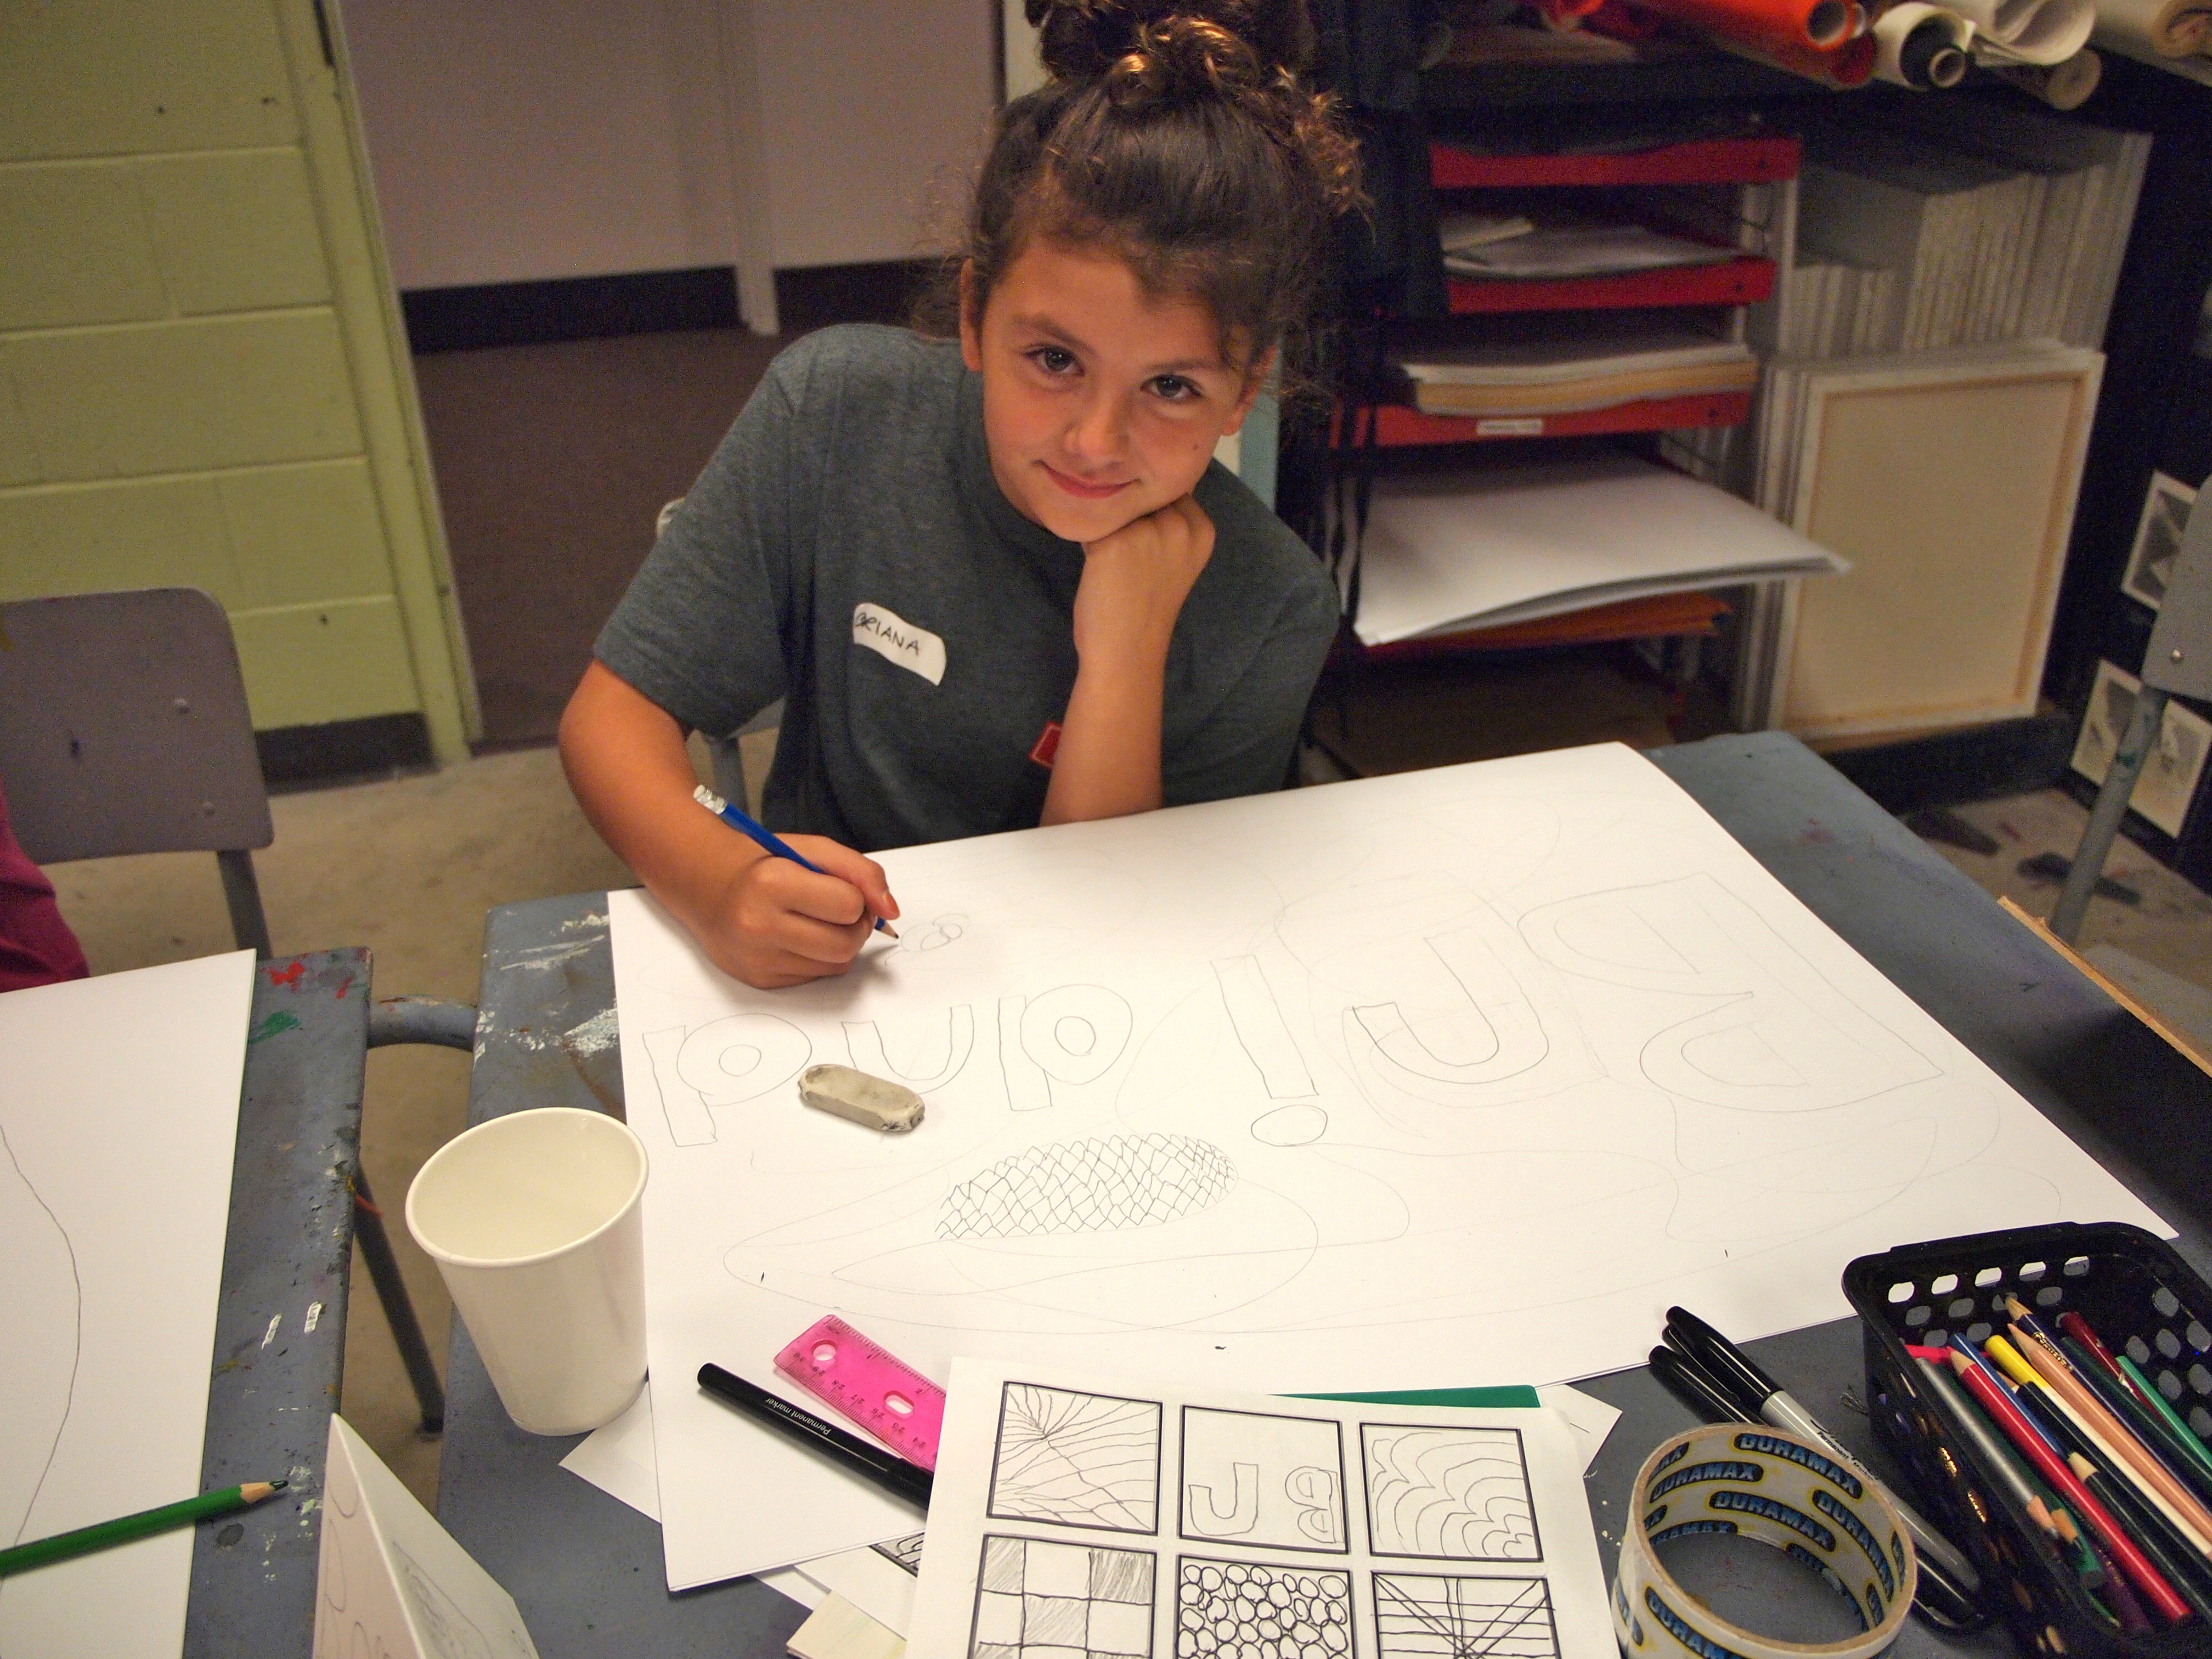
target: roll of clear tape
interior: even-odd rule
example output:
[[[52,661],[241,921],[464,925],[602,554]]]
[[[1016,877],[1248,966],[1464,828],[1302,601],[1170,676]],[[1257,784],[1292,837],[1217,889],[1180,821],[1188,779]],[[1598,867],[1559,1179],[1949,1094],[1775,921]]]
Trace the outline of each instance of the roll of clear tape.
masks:
[[[1873,1659],[1892,1645],[1908,1615],[1917,1587],[1918,1566],[1905,1525],[1885,1493],[1820,1448],[1764,1426],[1723,1423],[1692,1430],[1658,1446],[1639,1471],[1631,1498],[1641,1518],[1625,1531],[1613,1587],[1611,1613],[1620,1644],[1630,1659]],[[1735,1534],[1775,1548],[1820,1575],[1850,1604],[1863,1626],[1860,1634],[1839,1642],[1814,1645],[1747,1630],[1721,1618],[1676,1583],[1656,1553],[1656,1545],[1699,1533]]]
[[[2098,11],[2089,0],[1952,0],[1953,8],[1974,22],[1979,38],[2022,63],[2051,65],[2071,57],[2086,46],[2098,22]]]
[[[1917,89],[1947,89],[1958,84],[1964,76],[1967,51],[1975,36],[1975,23],[1957,11],[1914,0],[1906,0],[1883,13],[1873,27],[1877,43],[1875,76],[1888,82]]]

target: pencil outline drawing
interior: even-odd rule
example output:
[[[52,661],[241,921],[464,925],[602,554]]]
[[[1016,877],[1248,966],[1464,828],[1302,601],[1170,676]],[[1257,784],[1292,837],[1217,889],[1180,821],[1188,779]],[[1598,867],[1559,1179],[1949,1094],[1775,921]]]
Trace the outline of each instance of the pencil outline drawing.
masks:
[[[25,1171],[0,1122],[0,1153],[6,1154],[6,1173],[0,1173],[0,1192],[14,1186],[29,1204],[9,1201],[0,1216],[12,1238],[6,1259],[18,1293],[34,1273],[40,1273],[47,1288],[69,1297],[68,1361],[58,1392],[52,1385],[62,1368],[52,1363],[62,1343],[25,1339],[21,1332],[8,1345],[15,1366],[44,1373],[43,1378],[13,1376],[5,1395],[19,1435],[27,1433],[38,1468],[19,1496],[0,1492],[0,1525],[9,1545],[21,1543],[58,1454],[74,1409],[76,1389],[82,1361],[84,1297],[81,1267],[67,1227]],[[41,1382],[59,1397],[50,1437],[40,1436],[30,1390]],[[48,1254],[43,1269],[30,1252],[42,1246]],[[44,1457],[37,1457],[36,1443],[46,1439]],[[16,1472],[16,1480],[30,1474],[27,1466]],[[62,1269],[66,1263],[67,1285],[64,1292]]]
[[[1854,1001],[1741,898],[1707,872],[1663,881],[1593,891],[1540,907],[1522,918],[1521,930],[1537,955],[1566,973],[1633,990],[1657,991],[1704,1000],[1705,1009],[1662,1028],[1645,1042],[1639,1060],[1645,1079],[1670,1094],[1711,1106],[1746,1111],[1810,1112],[1846,1106],[1942,1075],[1936,1062]],[[1624,917],[1641,923],[1682,964],[1680,969],[1607,959],[1572,943],[1567,930],[1608,910],[1609,932],[1618,933]]]
[[[1217,959],[1211,963],[1231,1028],[1272,1099],[1291,1101],[1304,1099],[1317,1093],[1310,1073],[1288,1028],[1281,1008],[1255,956]]]
[[[1353,1650],[1351,1575],[1346,1570],[1188,1556],[1179,1557],[1175,1642],[1176,1659],[1349,1659]]]
[[[812,1058],[812,1042],[799,1028],[778,1016],[757,1012],[726,1014],[693,1028],[665,1027],[644,1034],[648,1066],[671,1139],[678,1147],[711,1144],[719,1139],[712,1109],[741,1104],[769,1093],[795,1079]]]
[[[1383,1573],[1371,1575],[1378,1659],[1559,1659],[1559,1642],[1546,1578]]]
[[[935,1231],[940,1239],[1013,1238],[1121,1231],[1165,1224],[1209,1208],[1227,1194],[1236,1181],[1236,1167],[1218,1147],[1194,1137],[1154,1132],[1139,1135],[1114,1135],[1033,1146],[1006,1157],[946,1194]]]
[[[494,1659],[492,1644],[483,1630],[455,1603],[436,1580],[392,1539],[384,1540],[395,1568],[395,1574],[414,1616],[411,1620],[437,1659]]]
[[[1004,1387],[986,1512],[994,1519],[1038,1521],[1074,1528],[1151,1534],[1158,1531],[1162,1403],[1009,1382]]]
[[[1189,1541],[1218,1544],[1224,1542],[1307,1553],[1349,1554],[1342,1435],[1337,1419],[1185,1406],[1182,1408],[1177,1486],[1181,1536]]]
[[[970,1659],[1066,1659],[1078,1653],[1093,1659],[1148,1659],[1152,1651],[1156,1558],[1151,1552],[987,1534],[982,1538],[969,1650]]]
[[[878,1021],[843,1022],[842,1026],[853,1066],[861,1071],[901,1082],[918,1094],[927,1095],[946,1087],[963,1073],[974,1048],[974,1016],[969,1004],[951,1006],[945,1013],[945,1059],[933,1073],[896,1066],[889,1060]]]
[[[1360,1432],[1370,1552],[1378,1556],[1472,1560],[1541,1561],[1543,1555],[1522,1434],[1512,1428],[1447,1428],[1362,1423]]]

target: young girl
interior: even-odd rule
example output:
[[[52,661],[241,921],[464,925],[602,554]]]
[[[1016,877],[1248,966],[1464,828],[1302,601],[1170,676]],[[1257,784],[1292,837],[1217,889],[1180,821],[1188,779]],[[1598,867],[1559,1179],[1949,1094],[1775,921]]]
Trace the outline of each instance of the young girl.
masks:
[[[1279,363],[1289,374],[1328,259],[1332,219],[1355,198],[1355,155],[1327,105],[1296,79],[1311,45],[1302,0],[1028,0],[1051,81],[1004,111],[977,183],[958,279],[958,343],[877,326],[825,329],[781,354],[669,525],[604,631],[561,726],[570,784],[593,825],[721,968],[756,987],[783,986],[843,971],[895,902],[869,850],[1132,812],[1279,787],[1338,615],[1335,595],[1315,556],[1211,456]],[[769,856],[695,804],[685,731],[731,732],[779,696],[787,699],[763,816],[825,873]]]

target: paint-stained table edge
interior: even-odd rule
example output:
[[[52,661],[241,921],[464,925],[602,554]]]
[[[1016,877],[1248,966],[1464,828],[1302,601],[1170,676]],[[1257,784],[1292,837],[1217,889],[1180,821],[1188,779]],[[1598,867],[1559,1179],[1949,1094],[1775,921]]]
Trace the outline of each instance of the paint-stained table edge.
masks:
[[[203,1491],[254,1480],[289,1480],[285,1493],[228,1521],[199,1527],[194,1539],[184,1659],[264,1659],[311,1651],[319,1562],[320,1491],[329,1425],[342,1382],[353,1218],[351,1194],[358,1155],[372,963],[368,951],[354,947],[276,959],[256,964],[204,1446]]]

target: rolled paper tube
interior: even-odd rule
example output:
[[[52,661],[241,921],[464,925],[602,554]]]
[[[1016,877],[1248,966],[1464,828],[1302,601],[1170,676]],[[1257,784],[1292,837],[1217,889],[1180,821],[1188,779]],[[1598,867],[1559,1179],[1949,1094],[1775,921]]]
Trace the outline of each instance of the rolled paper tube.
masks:
[[[1949,0],[1954,9],[1975,23],[1979,38],[2024,64],[2052,64],[2070,58],[2087,45],[2099,18],[2092,0]]]
[[[1949,88],[1962,80],[1966,64],[1966,50],[1974,33],[1974,24],[1956,12],[1915,0],[1907,0],[1883,13],[1873,27],[1877,46],[1875,76],[1887,82],[1921,90]]]
[[[2095,0],[2096,33],[2100,40],[2121,51],[2148,52],[2154,55],[2180,58],[2212,49],[2212,0]]]
[[[1850,38],[1852,0],[1637,0],[1647,9],[1706,33],[1721,44],[1740,46],[1778,58],[1789,52],[1812,52],[1838,46]]]
[[[1765,51],[1717,34],[1711,37],[1713,43],[1747,59],[1839,89],[1851,89],[1865,85],[1873,77],[1877,52],[1876,38],[1870,33],[1831,50],[1804,48]]]
[[[2095,51],[2086,48],[2060,63],[2048,66],[2020,64],[2006,60],[1977,58],[1977,62],[1998,77],[2059,111],[2072,111],[2082,106],[2095,93],[2102,77],[2102,59]]]

